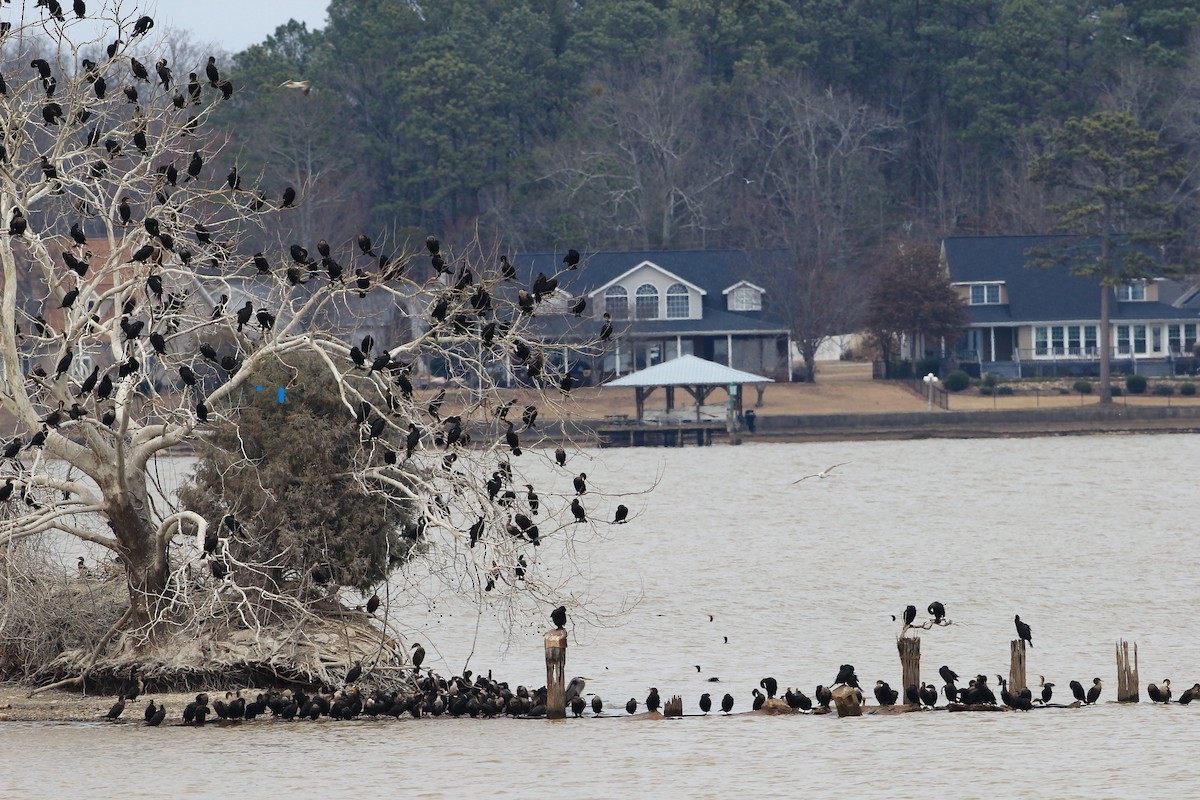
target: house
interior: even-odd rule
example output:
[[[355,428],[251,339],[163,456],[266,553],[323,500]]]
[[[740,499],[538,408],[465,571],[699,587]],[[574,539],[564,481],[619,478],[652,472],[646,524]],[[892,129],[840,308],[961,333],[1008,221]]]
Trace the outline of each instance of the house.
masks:
[[[790,331],[784,322],[769,312],[769,294],[753,277],[786,264],[783,251],[694,250],[605,252],[585,254],[577,271],[563,271],[562,253],[521,254],[512,258],[515,266],[530,282],[536,274],[560,275],[557,296],[539,305],[535,328],[548,339],[580,344],[579,349],[560,354],[559,358],[584,365],[581,371],[592,383],[689,354],[777,380],[791,380]],[[612,341],[599,349],[595,345],[605,312],[611,316],[614,333]],[[571,300],[584,297],[587,307],[580,319],[570,313]]]
[[[979,236],[945,238],[941,247],[942,266],[965,303],[969,322],[964,336],[953,345],[952,357],[969,373],[993,373],[1001,377],[1025,377],[1098,374],[1099,356],[1100,291],[1096,279],[1072,275],[1067,266],[1031,267],[1031,250],[1076,242],[1075,246],[1099,252],[1100,240],[1066,236]],[[1114,287],[1110,305],[1113,370],[1158,376],[1195,370],[1193,351],[1200,322],[1200,298],[1195,287],[1161,277]]]

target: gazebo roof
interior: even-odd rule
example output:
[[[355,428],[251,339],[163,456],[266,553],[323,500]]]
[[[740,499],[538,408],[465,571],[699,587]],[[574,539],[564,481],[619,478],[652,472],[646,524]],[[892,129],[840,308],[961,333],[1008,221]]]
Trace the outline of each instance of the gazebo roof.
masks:
[[[722,386],[732,384],[760,383],[773,382],[772,379],[735,369],[691,355],[684,355],[674,359],[628,374],[605,383],[603,387],[710,386]]]

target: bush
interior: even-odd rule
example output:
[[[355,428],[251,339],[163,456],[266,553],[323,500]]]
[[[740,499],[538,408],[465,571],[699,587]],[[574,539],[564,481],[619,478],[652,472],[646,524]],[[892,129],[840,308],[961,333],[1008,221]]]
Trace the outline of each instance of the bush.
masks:
[[[979,388],[980,394],[986,396],[991,396],[995,391],[994,387],[986,385],[986,383],[982,383]]]
[[[1113,397],[1119,397],[1125,393],[1119,385],[1113,385],[1111,388],[1111,393]]]
[[[944,387],[947,391],[954,392],[961,392],[970,386],[970,378],[967,373],[961,370],[954,370],[948,374],[944,380]]]
[[[1002,385],[997,387],[995,391],[998,396],[1011,396],[1015,393],[1013,387],[1006,385]]]
[[[1184,396],[1192,396],[1196,395],[1196,384],[1189,382],[1185,382],[1180,387],[1180,394]]]
[[[998,378],[994,373],[986,373],[982,379],[981,385],[991,390],[998,384]]]
[[[1140,375],[1129,375],[1125,381],[1125,388],[1132,394],[1144,394],[1147,388],[1147,381],[1145,377]]]
[[[1154,387],[1154,395],[1168,397],[1174,395],[1174,386],[1167,384],[1159,384]]]
[[[1076,392],[1082,395],[1092,394],[1093,388],[1092,383],[1088,380],[1082,378],[1075,381],[1072,388]]]

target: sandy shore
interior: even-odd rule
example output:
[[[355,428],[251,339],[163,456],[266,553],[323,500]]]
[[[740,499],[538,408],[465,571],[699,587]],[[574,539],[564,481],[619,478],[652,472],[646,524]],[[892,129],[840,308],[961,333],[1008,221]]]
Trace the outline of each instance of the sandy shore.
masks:
[[[33,687],[9,684],[0,686],[0,722],[17,721],[50,721],[95,722],[104,721],[104,717],[116,701],[116,697],[101,695],[82,695],[78,692],[53,690],[29,697]],[[120,718],[121,722],[142,722],[144,709],[151,699],[168,707],[167,722],[179,722],[185,705],[195,699],[195,693],[166,693],[162,694],[145,694],[128,703]]]

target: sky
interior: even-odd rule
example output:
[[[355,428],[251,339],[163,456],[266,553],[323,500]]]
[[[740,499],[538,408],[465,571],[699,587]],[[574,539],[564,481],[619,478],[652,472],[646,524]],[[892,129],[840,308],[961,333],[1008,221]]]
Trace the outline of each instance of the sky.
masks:
[[[253,44],[260,43],[280,25],[293,18],[305,23],[311,29],[324,27],[329,0],[158,0],[156,11],[150,11],[157,24],[189,31],[196,42],[213,42],[231,53],[236,53]],[[88,0],[89,7],[97,0]],[[70,3],[63,3],[69,9]]]

